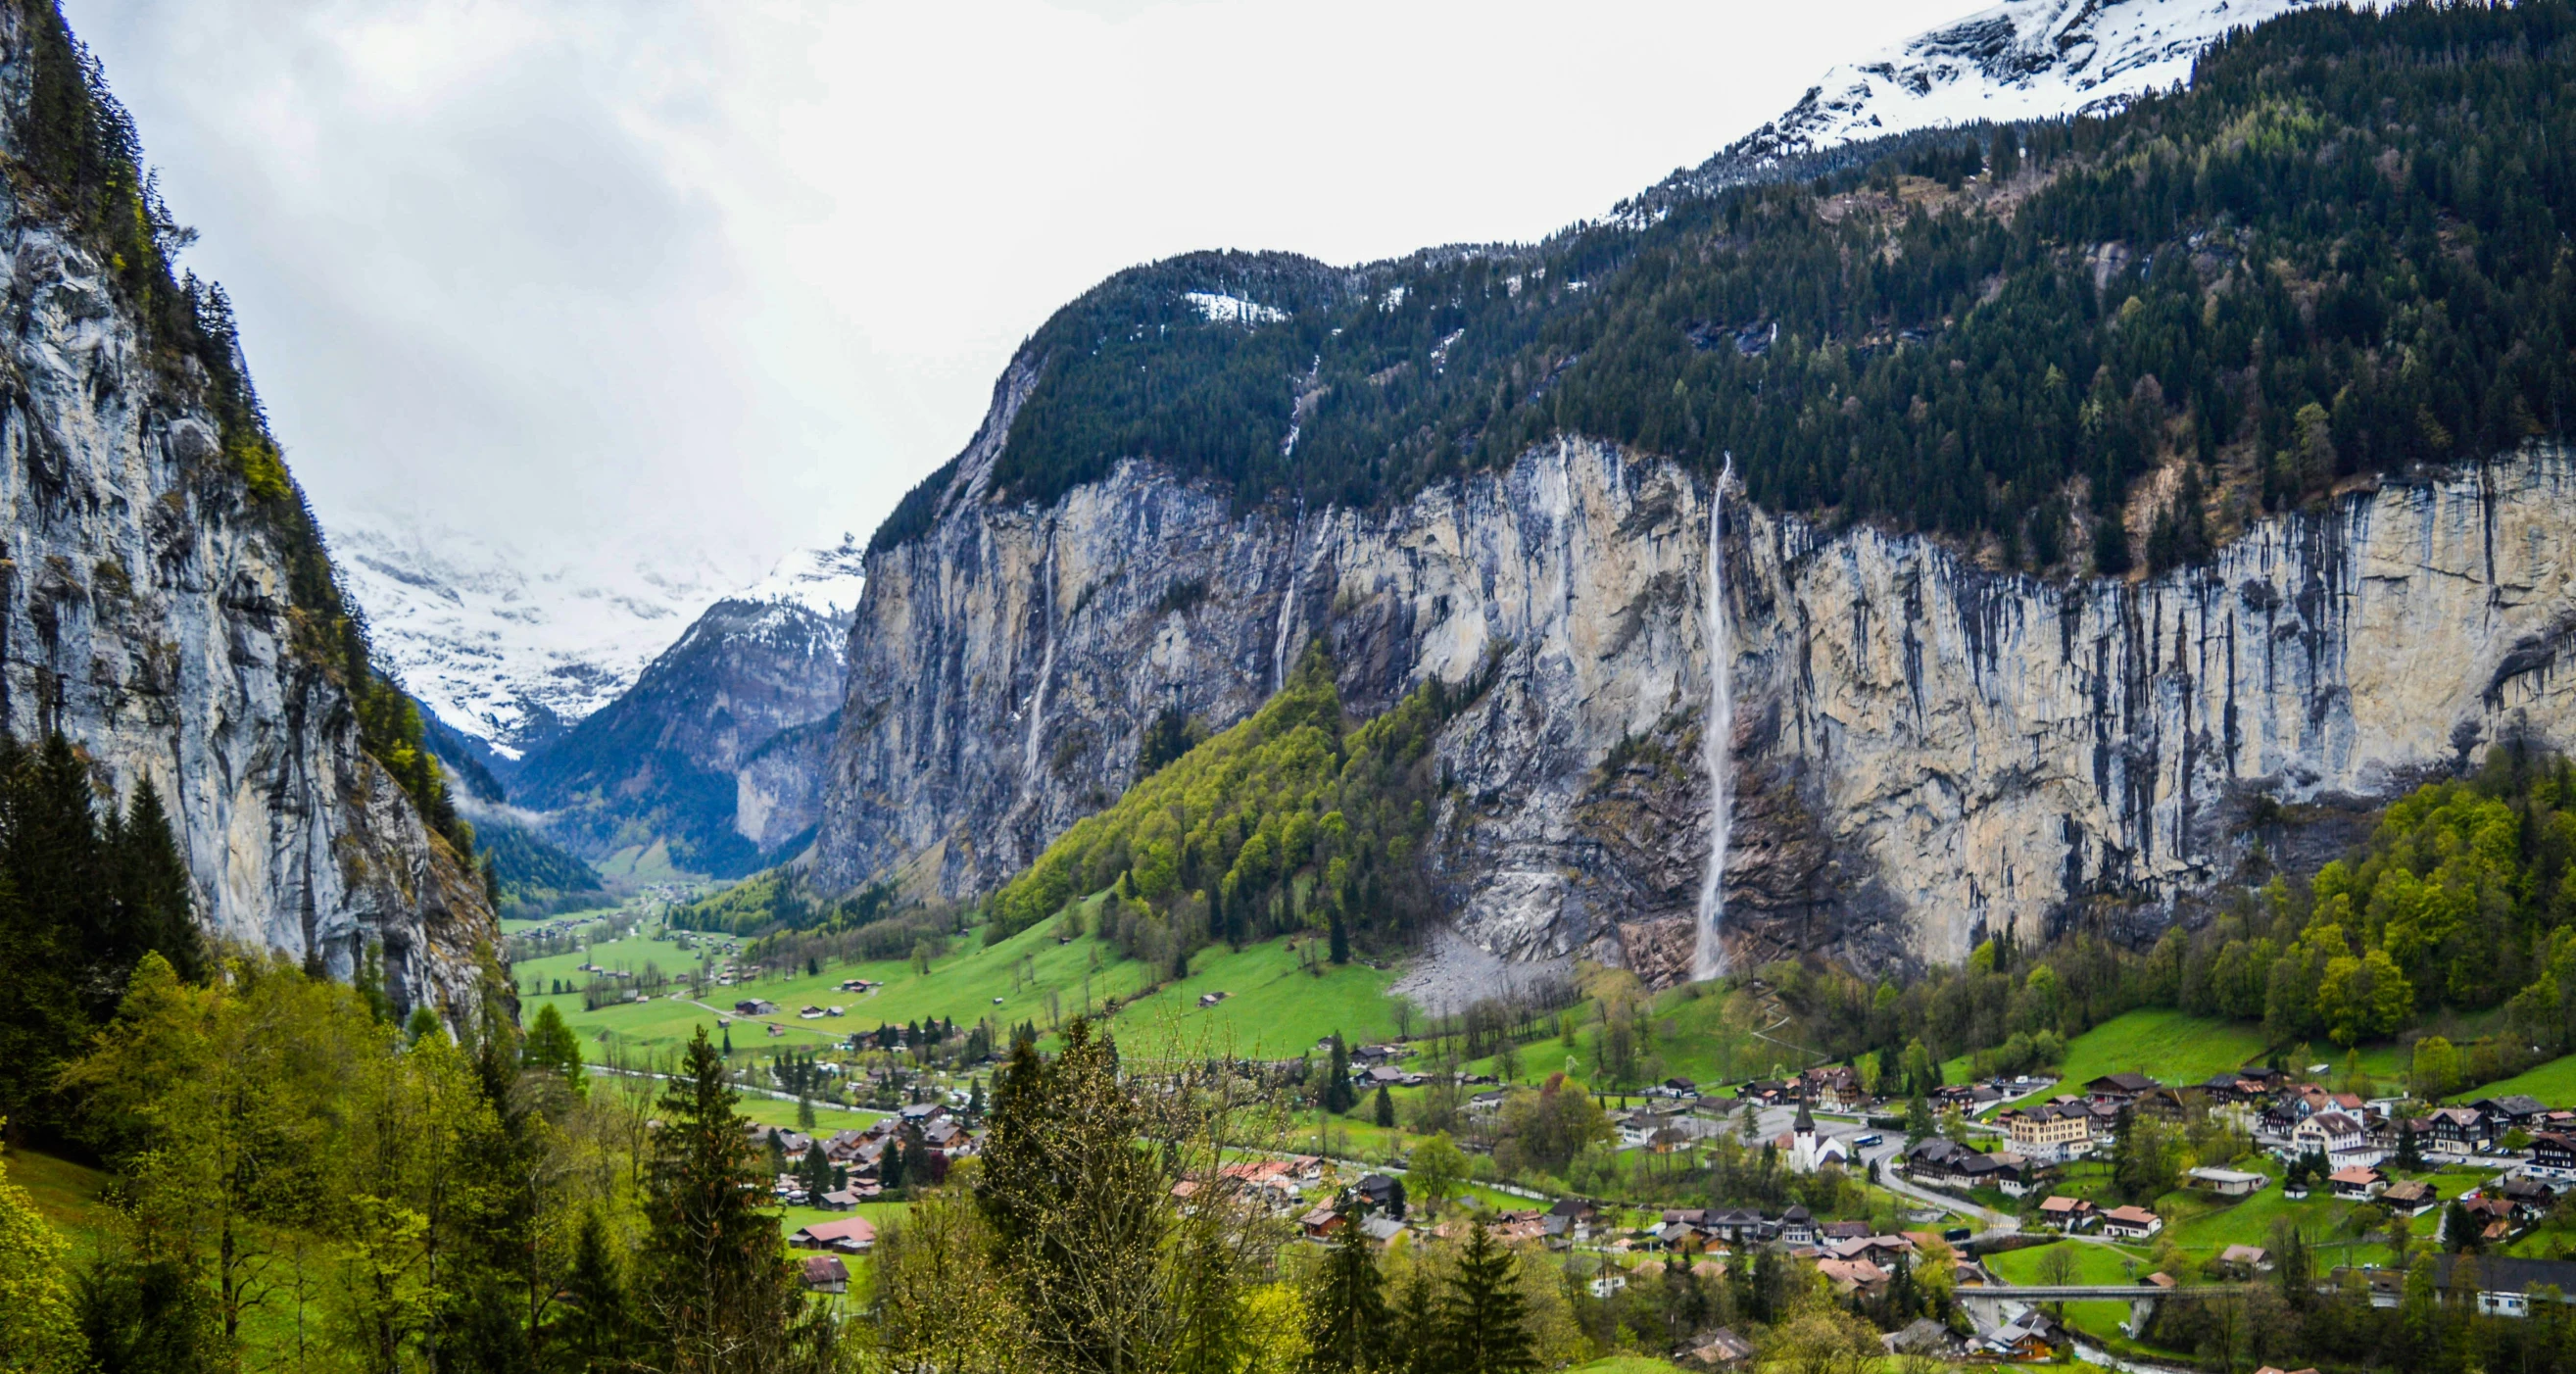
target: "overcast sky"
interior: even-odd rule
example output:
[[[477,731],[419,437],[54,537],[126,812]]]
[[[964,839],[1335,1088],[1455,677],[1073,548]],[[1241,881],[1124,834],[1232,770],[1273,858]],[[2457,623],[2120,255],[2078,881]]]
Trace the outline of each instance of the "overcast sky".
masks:
[[[1932,0],[1521,3],[1287,0],[1205,3],[943,0],[897,5],[710,0],[63,0],[136,119],[173,211],[203,234],[188,264],[228,286],[272,421],[327,525],[374,511],[571,551],[650,538],[754,570],[788,548],[870,530],[908,486],[963,445],[1010,350],[1063,302],[1119,267],[1197,248],[1286,249],[1345,264],[1444,242],[1536,238],[1698,160],[1786,107],[1826,68],[1975,8]]]

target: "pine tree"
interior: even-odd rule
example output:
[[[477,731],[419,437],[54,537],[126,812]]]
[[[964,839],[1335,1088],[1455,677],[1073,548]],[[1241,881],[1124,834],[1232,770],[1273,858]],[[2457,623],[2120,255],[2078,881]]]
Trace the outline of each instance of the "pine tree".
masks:
[[[1321,1104],[1326,1111],[1337,1115],[1347,1113],[1356,1103],[1355,1093],[1350,1082],[1350,1063],[1345,1043],[1337,1031],[1331,1038],[1327,1079],[1321,1092]]]
[[[192,917],[191,881],[156,786],[147,776],[138,783],[126,817],[117,834],[119,885],[118,898],[128,932],[125,943],[136,959],[145,951],[160,952],[185,981],[198,981],[204,974],[202,943]]]
[[[646,1181],[646,1233],[641,1253],[642,1285],[657,1344],[671,1369],[702,1370],[767,1367],[795,1346],[815,1339],[800,1317],[801,1295],[774,1216],[761,1203],[770,1195],[720,1058],[700,1026],[655,1108],[663,1126],[655,1135]]]
[[[1383,1281],[1366,1234],[1355,1222],[1344,1225],[1307,1293],[1305,1329],[1308,1351],[1304,1367],[1308,1374],[1333,1374],[1378,1369],[1387,1349],[1389,1316],[1383,1292]]]
[[[556,1350],[565,1370],[616,1370],[626,1366],[634,1324],[632,1301],[601,1217],[594,1211],[584,1217],[565,1284],[566,1310],[551,1332]]]
[[[1347,928],[1341,911],[1337,904],[1330,912],[1329,941],[1330,961],[1336,965],[1346,965],[1350,960],[1350,949]]]
[[[1417,1264],[1399,1291],[1392,1307],[1379,1368],[1391,1374],[1445,1374],[1444,1352],[1440,1338],[1441,1309],[1438,1292],[1425,1264]]]
[[[1396,1114],[1390,1091],[1386,1086],[1381,1085],[1375,1096],[1373,1115],[1374,1124],[1382,1128],[1393,1128],[1396,1122]]]
[[[1524,1301],[1513,1283],[1517,1260],[1510,1250],[1494,1242],[1481,1217],[1474,1222],[1443,1301],[1438,1325],[1442,1368],[1460,1374],[1525,1374],[1538,1368],[1534,1336],[1528,1325]]]

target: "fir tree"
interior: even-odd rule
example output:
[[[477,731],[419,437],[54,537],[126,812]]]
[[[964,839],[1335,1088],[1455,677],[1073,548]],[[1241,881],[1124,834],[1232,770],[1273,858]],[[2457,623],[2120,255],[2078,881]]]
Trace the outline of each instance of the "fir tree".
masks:
[[[1347,928],[1340,909],[1337,904],[1329,913],[1329,960],[1336,965],[1346,965],[1350,959],[1350,948]]]
[[[635,1323],[630,1294],[604,1224],[596,1211],[585,1214],[565,1283],[566,1310],[551,1332],[556,1352],[566,1370],[614,1370],[626,1367]]]
[[[1347,1113],[1356,1103],[1355,1092],[1350,1081],[1350,1063],[1346,1045],[1337,1031],[1331,1038],[1327,1079],[1322,1089],[1321,1104],[1326,1111],[1337,1115]]]
[[[1373,1111],[1373,1123],[1382,1128],[1392,1128],[1396,1123],[1396,1114],[1390,1091],[1386,1086],[1381,1085],[1375,1095]]]
[[[660,1119],[646,1180],[646,1234],[640,1255],[642,1286],[661,1357],[674,1369],[709,1370],[768,1367],[752,1353],[765,1352],[781,1362],[786,1351],[815,1338],[799,1317],[801,1299],[794,1265],[787,1259],[775,1217],[761,1205],[769,1194],[720,1058],[700,1026],[655,1108]]]
[[[1525,1304],[1513,1281],[1517,1260],[1510,1250],[1494,1242],[1481,1217],[1474,1221],[1442,1304],[1438,1329],[1441,1348],[1441,1368],[1459,1374],[1525,1374],[1538,1368],[1534,1336],[1528,1326]]]
[[[1308,1348],[1304,1369],[1310,1374],[1347,1374],[1380,1368],[1389,1343],[1389,1315],[1371,1242],[1354,1220],[1343,1226],[1307,1292],[1305,1332]]]

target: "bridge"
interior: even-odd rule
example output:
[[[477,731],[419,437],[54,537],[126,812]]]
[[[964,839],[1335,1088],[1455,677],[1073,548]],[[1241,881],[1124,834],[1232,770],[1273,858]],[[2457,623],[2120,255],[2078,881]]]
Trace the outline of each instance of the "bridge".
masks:
[[[2026,1311],[2039,1302],[2070,1301],[2124,1301],[2130,1303],[2131,1317],[2128,1328],[2133,1333],[2143,1330],[2158,1302],[2169,1300],[2208,1300],[2240,1296],[2251,1287],[2243,1284],[2162,1286],[2151,1284],[2111,1285],[2019,1285],[1995,1284],[1965,1286],[1954,1290],[1954,1299],[1968,1308],[1972,1318],[1981,1328],[1997,1325],[2008,1319],[2007,1306]]]

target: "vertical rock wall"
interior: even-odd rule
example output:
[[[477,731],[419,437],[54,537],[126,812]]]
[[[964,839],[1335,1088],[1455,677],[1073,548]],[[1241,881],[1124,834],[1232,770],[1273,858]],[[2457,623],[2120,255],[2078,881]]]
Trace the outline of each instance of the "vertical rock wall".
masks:
[[[290,649],[294,627],[284,559],[221,454],[216,420],[157,368],[91,255],[33,215],[0,181],[0,265],[12,329],[0,343],[0,716],[22,742],[58,728],[86,754],[104,803],[121,803],[147,777],[162,791],[192,876],[199,923],[221,938],[279,950],[347,977],[363,944],[379,944],[396,1005],[464,1006],[476,995],[477,944],[497,939],[495,920],[470,867],[426,830],[407,795],[359,746],[355,718],[340,690]]]
[[[1658,980],[1687,976],[1697,872],[1708,841],[1707,785],[1695,763],[1709,649],[1700,610],[1709,508],[1705,480],[1596,442],[1561,441],[1383,511],[1246,509],[1138,461],[1048,507],[987,503],[982,486],[1019,391],[1007,377],[985,430],[958,466],[933,532],[876,557],[853,635],[816,859],[831,884],[887,877],[958,899],[986,892],[1131,780],[1141,731],[1167,707],[1225,726],[1256,707],[1310,636],[1328,638],[1354,710],[1377,710],[1429,676],[1465,683],[1492,660],[1495,684],[1439,740],[1452,788],[1435,861],[1461,931],[1490,950],[1524,961],[1578,955],[1625,963]],[[2228,876],[2248,848],[2247,798],[2358,808],[2461,761],[2508,729],[2568,741],[2576,724],[2556,656],[2576,628],[2576,468],[2551,450],[2344,497],[2325,510],[2263,522],[2209,565],[2142,582],[2049,582],[1982,571],[1937,542],[1861,528],[1827,532],[1728,500],[1725,544],[1736,634],[1735,833],[1726,889],[1730,945],[1739,959],[1811,952],[1867,967],[1957,961],[1987,932],[2043,933],[2078,910],[2107,905],[2149,932],[2186,896]]]

